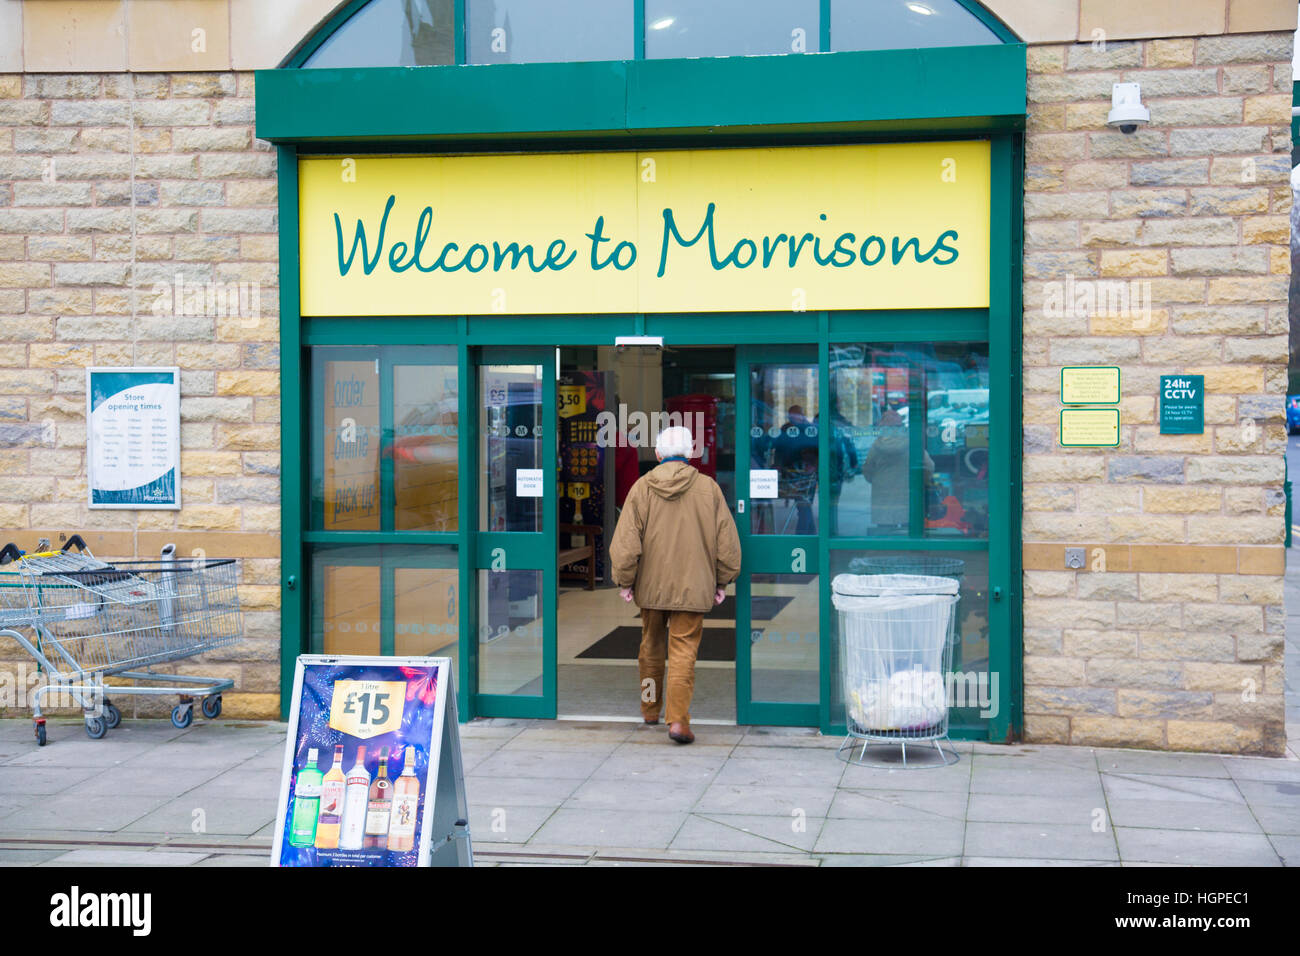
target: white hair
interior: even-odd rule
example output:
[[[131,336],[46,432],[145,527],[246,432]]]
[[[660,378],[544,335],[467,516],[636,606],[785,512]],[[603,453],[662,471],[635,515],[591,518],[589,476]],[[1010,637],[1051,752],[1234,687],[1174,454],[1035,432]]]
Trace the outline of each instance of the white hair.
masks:
[[[691,431],[687,427],[673,426],[660,431],[655,441],[655,449],[661,458],[666,458],[678,456],[690,459],[693,448],[693,439]]]

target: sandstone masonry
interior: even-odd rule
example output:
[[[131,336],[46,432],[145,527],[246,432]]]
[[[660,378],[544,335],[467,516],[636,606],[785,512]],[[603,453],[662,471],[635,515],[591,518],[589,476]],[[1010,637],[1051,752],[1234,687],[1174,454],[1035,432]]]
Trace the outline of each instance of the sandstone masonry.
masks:
[[[1026,739],[1040,742],[1277,754],[1285,749],[1282,662],[1285,616],[1282,591],[1286,380],[1289,273],[1291,34],[1257,34],[1029,48],[1024,275],[1024,678]],[[1118,365],[1122,373],[1121,440],[1117,449],[1059,447],[1060,368],[1071,364]],[[1175,372],[1205,375],[1205,435],[1161,435],[1158,423],[1158,376]],[[1105,127],[1113,82],[1139,81],[1152,122],[1129,136]],[[1085,570],[1064,571],[1064,546],[1087,545]],[[1060,305],[1067,275],[1082,306]],[[1112,294],[1119,284],[1138,293],[1127,307]]]
[[[275,718],[279,712],[279,394],[277,217],[274,151],[253,137],[253,74],[225,73],[0,75],[0,537],[30,547],[36,538],[83,531],[97,556],[156,556],[162,543],[174,541],[183,555],[201,547],[212,556],[238,556],[247,641],[177,665],[178,671],[233,677],[237,691],[225,695],[225,714]],[[93,365],[178,365],[181,369],[182,511],[90,511],[86,505],[85,367]],[[184,307],[174,301],[178,282],[185,288],[256,288],[256,308]],[[18,682],[34,679],[34,663],[14,642],[0,638],[0,668]],[[150,698],[121,698],[119,706],[160,709]]]

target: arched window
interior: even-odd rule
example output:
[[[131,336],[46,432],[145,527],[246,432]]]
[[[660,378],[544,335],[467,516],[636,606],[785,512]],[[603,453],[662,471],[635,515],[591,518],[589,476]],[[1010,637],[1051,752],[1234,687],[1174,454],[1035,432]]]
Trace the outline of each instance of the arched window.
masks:
[[[460,0],[370,0],[348,4],[285,64],[310,68],[555,62],[792,54],[1013,43],[1017,39],[974,0],[782,0]]]
[[[324,41],[314,46],[310,41],[302,50],[309,53],[303,62],[290,64],[312,68],[440,65],[456,63],[454,0],[370,0],[340,23],[327,24]]]
[[[958,0],[831,0],[831,51],[843,51],[999,44],[1004,41],[993,28]]]

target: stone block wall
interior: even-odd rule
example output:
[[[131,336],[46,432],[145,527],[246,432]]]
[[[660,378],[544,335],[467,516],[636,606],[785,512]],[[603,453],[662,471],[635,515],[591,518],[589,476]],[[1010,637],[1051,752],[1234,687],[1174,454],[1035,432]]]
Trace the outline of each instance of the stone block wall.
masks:
[[[0,74],[0,539],[31,549],[39,537],[83,532],[97,556],[155,558],[164,543],[175,542],[179,553],[239,557],[247,640],[178,666],[183,671],[232,677],[238,693],[226,694],[225,713],[236,716],[278,717],[279,661],[279,433],[278,254],[275,153],[254,137],[252,73]],[[180,511],[91,511],[86,504],[86,366],[180,366],[181,375],[182,506]],[[0,638],[0,679],[16,684],[34,679],[33,663],[14,642]],[[136,700],[124,699],[118,702],[129,715]]]
[[[1024,312],[1024,630],[1025,737],[1040,742],[1277,754],[1285,749],[1283,686],[1284,460],[1288,317],[1292,34],[1259,34],[1030,47],[1025,187]],[[1114,448],[1062,448],[1058,443],[1061,368],[1068,365],[1119,366],[1122,378],[1120,444]],[[1166,436],[1159,431],[1158,376],[1181,373],[1205,375],[1205,433]],[[1129,136],[1105,126],[1113,83],[1139,81],[1152,121]],[[1087,547],[1084,570],[1065,571],[1064,547]]]

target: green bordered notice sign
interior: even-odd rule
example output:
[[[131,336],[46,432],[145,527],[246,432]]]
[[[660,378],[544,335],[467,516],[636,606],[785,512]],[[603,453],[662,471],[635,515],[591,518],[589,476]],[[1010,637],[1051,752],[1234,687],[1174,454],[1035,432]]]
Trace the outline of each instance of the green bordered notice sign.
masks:
[[[1119,442],[1119,409],[1063,409],[1060,413],[1060,429],[1059,438],[1061,446],[1117,446]]]
[[[1061,373],[1061,403],[1067,405],[1116,404],[1120,401],[1120,369],[1116,367],[1063,367]]]
[[[1204,375],[1162,375],[1160,379],[1160,434],[1204,434]]]

